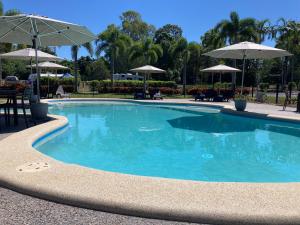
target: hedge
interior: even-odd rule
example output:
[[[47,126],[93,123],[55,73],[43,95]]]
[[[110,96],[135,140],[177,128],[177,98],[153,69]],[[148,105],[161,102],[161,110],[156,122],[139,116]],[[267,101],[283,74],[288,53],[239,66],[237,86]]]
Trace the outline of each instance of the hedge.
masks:
[[[114,87],[143,87],[143,81],[131,80],[118,80],[114,81]],[[172,81],[156,81],[150,80],[146,82],[148,87],[162,87],[177,88],[177,86],[176,82]],[[111,87],[111,81],[109,80],[100,80],[99,83],[100,87],[103,88]],[[87,82],[90,83],[91,81]]]

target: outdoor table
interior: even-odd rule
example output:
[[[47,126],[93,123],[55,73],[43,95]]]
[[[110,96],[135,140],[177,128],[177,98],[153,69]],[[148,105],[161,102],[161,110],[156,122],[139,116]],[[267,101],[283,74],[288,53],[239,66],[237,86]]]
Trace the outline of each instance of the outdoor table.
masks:
[[[0,99],[12,99],[13,101],[13,107],[14,121],[14,125],[17,126],[18,124],[18,115],[17,104],[17,100],[18,92],[15,90],[8,89],[4,89],[0,88]]]

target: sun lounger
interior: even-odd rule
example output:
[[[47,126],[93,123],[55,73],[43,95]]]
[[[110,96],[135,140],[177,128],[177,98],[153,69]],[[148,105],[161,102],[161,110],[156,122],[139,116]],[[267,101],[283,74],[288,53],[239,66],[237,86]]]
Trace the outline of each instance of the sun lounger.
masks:
[[[158,92],[154,94],[152,98],[154,100],[163,100],[163,97],[160,92]]]
[[[65,92],[62,85],[59,85],[56,92],[56,96],[59,98],[70,98],[70,94]]]

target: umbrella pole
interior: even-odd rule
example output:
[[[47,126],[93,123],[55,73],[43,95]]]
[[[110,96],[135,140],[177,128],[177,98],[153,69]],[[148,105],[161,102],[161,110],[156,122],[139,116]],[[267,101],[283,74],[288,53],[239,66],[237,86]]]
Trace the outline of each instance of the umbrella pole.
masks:
[[[32,57],[30,60],[30,74],[34,73],[33,72],[32,63]]]
[[[144,98],[146,98],[146,80],[147,72],[144,76]]]
[[[245,70],[245,62],[246,56],[244,52],[243,60],[243,64],[242,77],[241,93],[242,96],[243,93],[244,80]]]
[[[39,104],[40,100],[40,73],[38,65],[38,50],[37,41],[37,37],[35,36],[33,40],[33,43],[35,47],[35,60],[36,66],[37,82],[37,101]]]
[[[2,61],[0,56],[0,82],[2,79]],[[0,83],[1,85],[1,81]]]

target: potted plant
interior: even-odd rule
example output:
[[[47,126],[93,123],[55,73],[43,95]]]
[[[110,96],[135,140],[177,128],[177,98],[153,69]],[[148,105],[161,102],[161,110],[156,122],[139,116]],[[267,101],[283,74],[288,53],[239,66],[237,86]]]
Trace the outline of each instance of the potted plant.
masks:
[[[244,111],[247,105],[247,97],[244,95],[242,95],[238,94],[240,95],[235,95],[234,101],[236,110],[239,111]]]

